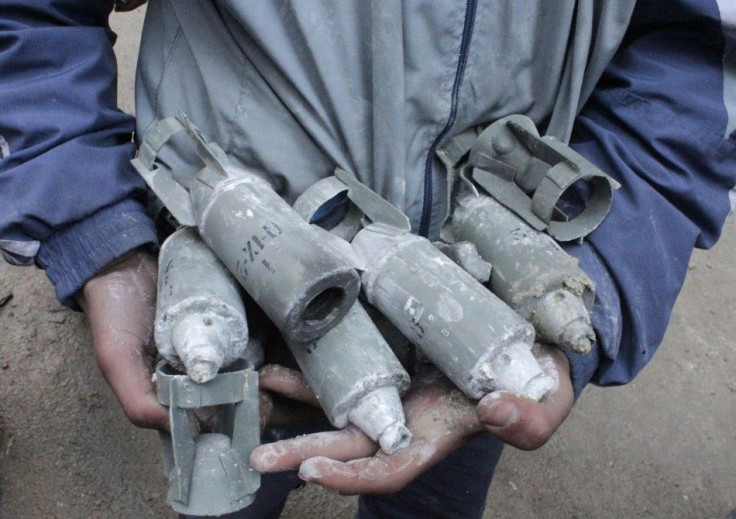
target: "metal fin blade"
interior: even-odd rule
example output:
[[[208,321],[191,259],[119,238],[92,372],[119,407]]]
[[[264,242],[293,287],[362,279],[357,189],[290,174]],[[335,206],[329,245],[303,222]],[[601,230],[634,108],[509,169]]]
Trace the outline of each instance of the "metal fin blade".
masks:
[[[175,181],[171,173],[154,165],[150,170],[140,159],[136,158],[131,161],[135,168],[147,184],[166,207],[181,225],[190,226],[195,226],[197,225],[189,192],[183,187]]]
[[[386,225],[409,233],[411,229],[409,218],[397,208],[342,169],[338,168],[335,171],[335,176],[349,188],[349,197],[355,204],[372,222]]]

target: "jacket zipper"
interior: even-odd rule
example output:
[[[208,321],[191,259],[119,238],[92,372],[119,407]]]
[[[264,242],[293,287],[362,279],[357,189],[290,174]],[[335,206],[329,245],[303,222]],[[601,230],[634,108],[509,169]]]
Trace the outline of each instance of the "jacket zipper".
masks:
[[[428,237],[431,218],[433,200],[433,160],[437,148],[454,124],[457,115],[459,94],[467,61],[472,36],[477,5],[477,0],[467,0],[463,31],[458,62],[451,94],[451,107],[449,116],[445,126],[433,142],[429,150],[424,169],[424,196],[419,231],[420,236]]]

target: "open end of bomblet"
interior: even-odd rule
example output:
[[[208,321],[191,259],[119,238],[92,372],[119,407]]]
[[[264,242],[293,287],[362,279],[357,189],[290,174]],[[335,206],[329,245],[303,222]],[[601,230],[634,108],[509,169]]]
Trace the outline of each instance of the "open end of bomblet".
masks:
[[[412,433],[403,424],[397,423],[393,423],[386,428],[381,434],[378,439],[379,444],[384,452],[388,454],[393,454],[402,450],[410,444],[412,437]]]
[[[344,290],[338,287],[331,287],[319,293],[310,300],[302,314],[303,320],[307,322],[316,322],[324,320],[328,318],[336,307],[341,306],[346,294]]]
[[[609,178],[603,175],[592,174],[576,181],[572,184],[562,188],[550,178],[546,178],[537,190],[532,208],[535,212],[540,211],[544,214],[548,213],[549,218],[541,218],[549,223],[548,233],[559,241],[566,242],[581,238],[586,236],[598,227],[608,213],[610,208],[613,192],[616,186]],[[554,207],[541,209],[538,205],[545,204],[550,199],[554,199],[555,193],[558,197]],[[536,196],[540,189],[544,189],[547,196]],[[562,189],[560,193],[556,191]]]
[[[338,324],[348,312],[357,298],[360,287],[360,277],[354,269],[348,267],[344,268],[340,267],[319,273],[317,279],[308,280],[308,285],[299,299],[289,303],[288,313],[285,317],[283,323],[278,325],[287,340],[302,343],[316,340]]]

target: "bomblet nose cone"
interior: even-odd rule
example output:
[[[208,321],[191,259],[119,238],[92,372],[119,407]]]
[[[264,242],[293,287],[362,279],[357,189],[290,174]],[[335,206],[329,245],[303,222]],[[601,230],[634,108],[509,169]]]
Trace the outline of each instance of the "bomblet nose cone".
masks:
[[[590,323],[587,320],[579,319],[568,324],[563,331],[561,338],[561,346],[566,348],[574,352],[584,354],[590,352],[596,339],[595,334]]]
[[[199,358],[195,358],[186,364],[186,369],[189,376],[193,381],[201,384],[210,381],[216,376],[220,366],[216,363],[209,360]]]
[[[581,297],[565,290],[561,289],[550,293],[541,300],[533,318],[533,323],[541,341],[557,345],[578,353],[588,353],[595,341],[595,335],[590,320],[589,314]]]
[[[506,347],[491,359],[486,366],[486,370],[496,383],[496,389],[507,391],[533,399],[537,401],[557,387],[555,378],[545,373],[531,352],[528,346],[522,343],[515,343]]]
[[[411,433],[405,426],[405,418],[398,390],[392,385],[375,389],[357,400],[348,414],[349,421],[355,425],[373,440],[378,442],[386,453],[392,454],[408,446],[412,437]]]
[[[386,428],[380,435],[378,440],[382,450],[388,454],[392,454],[400,451],[407,447],[410,443],[412,438],[412,433],[402,423],[393,423]]]
[[[216,316],[206,316],[192,315],[185,318],[177,325],[172,336],[172,341],[179,356],[186,369],[188,376],[197,383],[204,383],[214,378],[225,360],[223,352],[228,342],[222,320]]]

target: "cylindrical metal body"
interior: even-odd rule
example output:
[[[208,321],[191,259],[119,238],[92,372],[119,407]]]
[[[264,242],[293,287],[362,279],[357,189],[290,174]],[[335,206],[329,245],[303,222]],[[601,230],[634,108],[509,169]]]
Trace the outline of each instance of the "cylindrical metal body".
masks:
[[[452,228],[456,239],[469,241],[475,244],[481,256],[493,265],[490,283],[491,290],[523,317],[534,324],[539,340],[566,347],[574,351],[585,352],[589,351],[595,339],[588,312],[592,307],[594,299],[594,284],[578,265],[577,260],[568,254],[548,235],[533,229],[493,198],[485,195],[476,196],[468,194],[458,197],[452,220]]]
[[[188,377],[177,374],[162,362],[156,369],[158,402],[169,407],[170,431],[159,433],[163,444],[164,471],[170,483],[166,502],[177,512],[189,516],[218,517],[244,508],[253,502],[260,483],[260,474],[250,466],[250,455],[260,442],[258,374],[241,363],[236,363],[228,370],[222,370],[214,379],[202,384],[196,384]],[[189,414],[205,407],[216,411],[219,416],[217,431],[193,435],[190,427]]]
[[[494,390],[505,389],[539,398],[551,388],[549,379],[540,369],[530,350],[534,338],[533,327],[424,238],[404,233],[398,233],[384,226],[372,225],[357,233],[352,246],[364,256],[369,267],[363,274],[362,281],[367,300],[385,315],[444,373],[469,397],[477,399]]]
[[[331,423],[336,427],[343,428],[351,421],[373,439],[379,442],[386,452],[394,452],[407,445],[411,435],[404,426],[405,420],[399,396],[409,387],[410,378],[359,302],[356,302],[350,311],[338,325],[316,341],[308,343],[289,343],[290,348]],[[397,437],[394,433],[397,429],[402,431]],[[367,408],[364,401],[370,402]]]
[[[195,381],[201,383],[213,378],[218,370],[245,356],[248,343],[248,329],[244,306],[239,294],[237,283],[193,228],[181,228],[170,236],[162,245],[159,257],[159,270],[157,308],[154,335],[158,350],[171,366],[187,373]]]
[[[253,175],[236,172],[212,186],[205,184],[205,179],[211,177],[206,170],[199,174],[190,191],[199,228],[203,238],[244,288],[271,319],[288,340],[302,342],[311,341],[322,335],[339,322],[356,300],[359,290],[359,276],[347,261],[335,255],[289,205],[277,195],[265,181]]]

